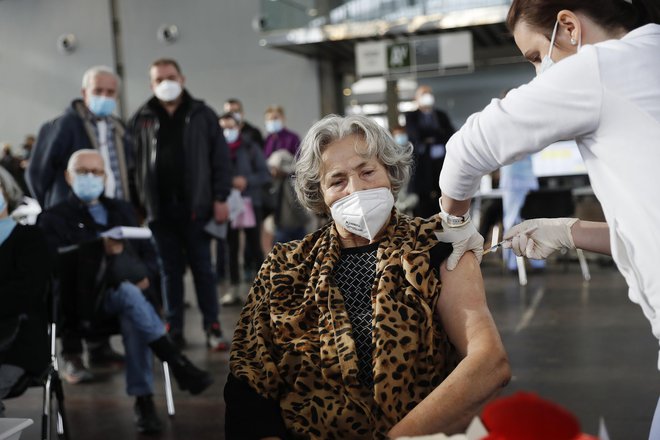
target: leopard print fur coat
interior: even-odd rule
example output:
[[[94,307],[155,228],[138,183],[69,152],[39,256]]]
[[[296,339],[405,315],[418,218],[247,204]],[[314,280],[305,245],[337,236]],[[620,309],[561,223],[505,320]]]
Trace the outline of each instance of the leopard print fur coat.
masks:
[[[388,431],[442,382],[456,365],[458,357],[434,312],[441,288],[436,269],[430,268],[430,249],[438,243],[434,232],[441,229],[440,220],[424,220],[393,213],[386,233],[377,250],[377,269],[372,291],[374,352],[373,357],[374,389],[365,389],[357,380],[358,362],[350,324],[341,293],[333,282],[332,272],[340,256],[340,241],[333,222],[299,241],[276,245],[265,261],[254,283],[236,328],[231,351],[230,367],[233,374],[247,383],[263,397],[278,401],[286,426],[296,437],[319,439],[384,439]]]

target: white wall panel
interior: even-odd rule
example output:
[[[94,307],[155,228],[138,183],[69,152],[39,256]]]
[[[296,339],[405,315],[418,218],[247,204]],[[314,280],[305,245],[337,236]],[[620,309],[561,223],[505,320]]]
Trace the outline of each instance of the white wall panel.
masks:
[[[42,122],[54,117],[64,109],[73,98],[80,95],[82,75],[89,66],[97,64],[112,64],[110,21],[107,2],[95,0],[2,0],[0,4],[0,141],[8,141],[16,147],[27,133],[35,133]],[[78,49],[69,55],[58,52],[56,43],[58,36],[65,33],[74,33],[78,40]]]
[[[125,68],[127,108],[131,114],[151,95],[148,85],[148,66],[157,57],[171,57],[179,61],[186,79],[186,86],[193,96],[204,99],[220,114],[225,98],[236,97],[243,101],[247,119],[263,129],[263,111],[269,104],[281,104],[286,110],[289,127],[302,135],[319,116],[319,96],[316,63],[310,60],[259,46],[259,35],[252,29],[251,22],[259,12],[258,1],[200,0],[119,0],[119,11],[122,27]],[[176,24],[180,31],[180,39],[171,45],[157,40],[157,30],[161,24]]]

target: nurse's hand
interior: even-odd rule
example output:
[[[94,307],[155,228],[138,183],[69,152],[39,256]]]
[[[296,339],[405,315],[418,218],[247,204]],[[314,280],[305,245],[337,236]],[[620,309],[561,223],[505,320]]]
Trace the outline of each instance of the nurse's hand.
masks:
[[[447,261],[447,269],[450,271],[456,267],[462,255],[469,251],[473,252],[479,263],[482,261],[484,238],[480,235],[472,221],[468,221],[464,225],[457,227],[451,227],[442,220],[443,231],[435,233],[439,241],[453,244],[453,250]]]
[[[554,219],[537,219],[527,220],[513,227],[503,235],[504,240],[503,247],[511,249],[518,256],[522,256],[533,259],[546,259],[549,255],[558,250],[563,248],[572,249],[576,248],[573,238],[571,228],[579,219],[573,218],[556,218]]]

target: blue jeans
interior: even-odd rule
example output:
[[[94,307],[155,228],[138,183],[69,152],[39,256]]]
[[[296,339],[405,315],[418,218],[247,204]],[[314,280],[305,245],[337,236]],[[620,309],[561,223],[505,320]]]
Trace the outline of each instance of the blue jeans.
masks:
[[[117,315],[120,322],[120,327],[125,350],[126,378],[126,392],[132,396],[140,396],[153,393],[153,371],[152,354],[148,344],[162,337],[165,333],[164,325],[152,305],[148,302],[139,288],[130,282],[123,282],[116,290],[107,294],[104,303],[105,310],[108,314]]]
[[[660,399],[659,399],[654,415],[650,432],[649,436],[649,440],[656,440],[660,439]]]
[[[183,332],[184,310],[184,291],[183,278],[187,262],[190,266],[193,276],[198,305],[203,316],[203,324],[205,328],[218,321],[219,306],[215,288],[215,280],[212,265],[210,247],[210,237],[203,229],[206,222],[195,220],[191,221],[155,221],[150,224],[161,260],[161,274],[163,288],[165,292],[164,299],[167,320],[171,333]]]
[[[22,368],[14,365],[6,364],[0,364],[0,418],[4,418],[4,412],[5,408],[2,399],[10,392],[12,388],[25,372]]]

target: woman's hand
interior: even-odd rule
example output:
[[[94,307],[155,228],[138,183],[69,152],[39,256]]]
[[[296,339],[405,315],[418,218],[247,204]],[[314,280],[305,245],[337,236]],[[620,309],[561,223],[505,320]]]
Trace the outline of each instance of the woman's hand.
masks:
[[[216,201],[214,203],[214,219],[216,223],[223,223],[228,220],[229,216],[229,208],[227,202]]]
[[[143,278],[143,279],[136,283],[135,284],[139,289],[144,291],[150,287],[150,283],[148,277]]]
[[[469,211],[470,201],[457,201],[448,197],[444,196],[439,200],[440,215],[444,231],[435,233],[439,241],[452,244],[453,250],[447,261],[446,268],[450,271],[454,270],[462,256],[468,251],[472,251],[478,262],[482,261],[484,239],[479,233],[470,218]],[[452,218],[462,218],[462,224],[449,224],[448,222]]]
[[[518,256],[522,256],[533,259],[545,259],[554,252],[562,248],[575,249],[575,244],[572,237],[571,228],[579,220],[574,218],[557,218],[553,219],[537,219],[527,220],[513,227],[503,235],[504,240],[503,247],[510,248]]]
[[[234,188],[242,192],[246,189],[248,184],[247,179],[243,176],[235,176],[233,179],[232,184],[233,188]]]
[[[104,248],[106,255],[117,255],[122,253],[124,249],[124,245],[122,241],[113,239],[108,237],[104,237],[103,240]]]

